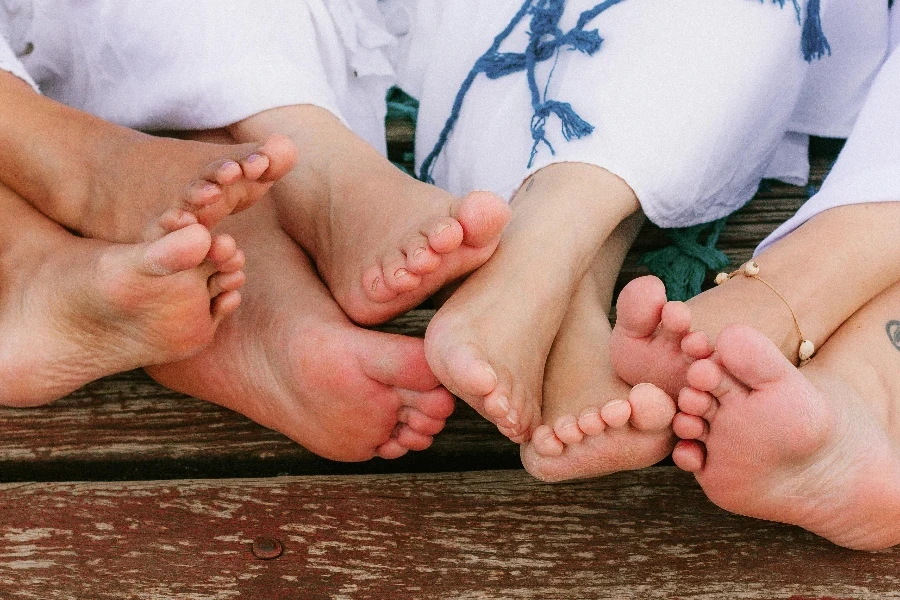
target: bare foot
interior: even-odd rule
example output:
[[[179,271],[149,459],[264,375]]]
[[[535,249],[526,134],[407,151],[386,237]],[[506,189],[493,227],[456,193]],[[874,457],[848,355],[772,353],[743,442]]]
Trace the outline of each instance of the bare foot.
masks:
[[[268,111],[230,128],[238,139],[252,139],[272,131],[288,131],[304,159],[273,191],[282,227],[311,255],[319,273],[340,306],[355,322],[368,325],[383,322],[420,304],[445,285],[480,267],[493,253],[510,216],[509,206],[499,196],[486,192],[474,192],[461,199],[405,175],[326,110],[311,106],[298,106]]]
[[[692,314],[687,305],[681,302],[667,302],[664,284],[655,276],[644,276],[631,281],[622,290],[617,301],[616,322],[610,341],[610,355],[615,371],[623,380],[632,385],[649,381],[674,398],[686,383],[686,373],[689,366],[695,359],[708,357],[714,351],[704,331],[691,331]]]
[[[426,354],[432,369],[445,386],[498,426],[502,433],[519,444],[528,441],[541,420],[543,379],[546,360],[577,285],[609,236],[619,223],[639,208],[632,192],[620,179],[599,168],[582,164],[556,164],[537,172],[517,194],[513,202],[513,218],[504,235],[504,240],[490,261],[470,276],[435,315],[426,334]]]
[[[453,409],[454,399],[439,383],[425,363],[422,340],[366,330],[353,325],[338,307],[314,271],[305,254],[278,225],[273,206],[266,199],[252,214],[230,217],[224,224],[248,251],[247,271],[250,276],[241,311],[223,323],[211,346],[189,360],[146,369],[158,381],[171,388],[233,409],[261,424],[284,433],[314,453],[334,460],[361,461],[377,456],[395,459],[410,450],[426,449]]]
[[[900,541],[900,430],[894,417],[900,398],[896,374],[900,368],[900,355],[884,334],[884,319],[877,328],[866,327],[866,317],[849,322],[845,336],[839,331],[817,359],[798,371],[764,335],[744,325],[725,327],[718,338],[716,360],[707,359],[696,362],[687,371],[690,386],[681,392],[674,430],[682,438],[672,456],[678,466],[694,474],[710,499],[726,510],[753,517],[798,525],[845,547],[870,550],[886,548]],[[884,308],[895,315],[899,289]]]
[[[191,219],[211,229],[226,215],[251,206],[296,163],[296,149],[285,136],[273,135],[263,144],[223,145],[151,136],[121,127],[65,106],[37,94],[8,73],[0,72],[0,143],[5,148],[0,159],[0,179],[53,220],[88,237],[126,243],[156,239],[165,230],[157,225],[162,216],[166,221]]]
[[[5,283],[0,291],[0,329],[5,332],[0,345],[0,403],[15,406],[33,406],[51,402],[97,378],[146,365],[186,358],[208,344],[221,320],[235,310],[240,302],[243,256],[228,236],[212,239],[207,229],[195,223],[153,241],[134,245],[119,245],[76,237],[44,217],[8,188],[0,186],[0,278]]]
[[[530,442],[522,445],[522,462],[532,475],[546,481],[602,476],[616,471],[641,468],[656,463],[670,453],[675,441],[670,427],[676,406],[668,395],[647,383],[632,389],[615,374],[609,356],[610,325],[607,317],[617,274],[625,255],[640,227],[643,217],[636,215],[623,222],[604,245],[594,263],[579,285],[569,306],[548,358],[543,386],[542,425],[537,427]]]

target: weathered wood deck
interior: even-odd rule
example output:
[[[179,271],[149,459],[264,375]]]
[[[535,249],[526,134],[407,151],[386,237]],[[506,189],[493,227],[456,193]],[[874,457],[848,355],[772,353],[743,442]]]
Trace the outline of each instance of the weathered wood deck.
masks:
[[[535,481],[521,470],[517,448],[462,403],[431,449],[396,460],[343,465],[315,457],[287,439],[222,408],[163,389],[138,371],[99,380],[48,408],[0,411],[0,599],[138,598],[200,600],[240,598],[359,599],[447,598],[462,599],[794,598],[900,598],[900,550],[872,554],[842,550],[799,529],[731,515],[709,504],[690,476],[665,465],[590,481],[551,485]],[[747,258],[757,242],[801,205],[806,190],[774,184],[732,219],[720,244],[736,264]],[[665,242],[658,229],[647,227],[627,261],[620,283],[645,272],[637,256]],[[386,326],[388,330],[421,335],[431,314],[420,309]],[[813,178],[820,181],[827,163],[817,161]],[[272,545],[282,548],[279,557],[263,560]]]

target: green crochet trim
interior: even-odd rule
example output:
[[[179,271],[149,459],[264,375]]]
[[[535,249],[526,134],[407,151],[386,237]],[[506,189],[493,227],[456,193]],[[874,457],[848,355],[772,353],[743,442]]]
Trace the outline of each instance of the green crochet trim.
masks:
[[[720,271],[729,265],[729,258],[715,247],[727,221],[727,217],[715,221],[686,228],[670,229],[664,230],[674,244],[665,248],[647,253],[641,258],[640,263],[648,266],[651,272],[660,278],[665,284],[668,299],[684,301],[700,293],[707,271]],[[705,241],[700,241],[705,235]]]

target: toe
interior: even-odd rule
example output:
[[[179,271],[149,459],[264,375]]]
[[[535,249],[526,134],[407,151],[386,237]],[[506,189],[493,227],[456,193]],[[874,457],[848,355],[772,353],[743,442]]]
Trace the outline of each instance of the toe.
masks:
[[[589,407],[582,411],[578,418],[578,424],[580,429],[588,436],[593,436],[601,434],[606,429],[606,424],[601,415],[601,409],[596,407]]]
[[[211,173],[206,177],[211,181],[220,185],[225,186],[231,185],[238,182],[243,176],[243,172],[239,163],[233,160],[222,160],[210,165]]]
[[[401,444],[397,439],[393,437],[385,443],[379,446],[376,450],[376,455],[381,458],[390,460],[399,458],[408,453],[409,449]]]
[[[238,291],[231,291],[222,293],[214,298],[211,303],[211,314],[215,328],[226,318],[235,312],[238,308],[241,302],[241,293]]]
[[[413,273],[407,268],[406,257],[400,250],[392,251],[384,260],[382,264],[385,284],[392,290],[398,294],[409,292],[417,288],[421,282],[421,278]]]
[[[229,235],[217,235],[212,238],[210,249],[206,258],[214,263],[218,269],[220,265],[230,261],[235,255],[237,251],[237,242]]]
[[[557,457],[563,454],[565,447],[562,441],[558,439],[553,430],[549,426],[541,425],[535,429],[530,443],[536,453],[545,457]]]
[[[212,241],[208,230],[199,224],[195,224],[173,232],[153,242],[136,246],[137,251],[141,253],[140,262],[140,270],[146,274],[164,276],[194,268],[202,263],[210,249]]]
[[[214,203],[222,198],[224,192],[221,186],[217,183],[204,180],[200,180],[192,183],[188,188],[186,195],[186,201],[189,207],[195,208],[209,205]]]
[[[686,334],[681,342],[681,350],[691,358],[696,360],[708,358],[712,355],[714,349],[707,335],[701,331],[696,331]]]
[[[678,409],[683,413],[694,416],[703,417],[709,414],[712,409],[715,399],[711,394],[687,386],[680,391],[678,401]]]
[[[608,427],[617,428],[624,427],[628,422],[631,416],[631,406],[629,402],[622,400],[614,400],[601,407],[601,416]]]
[[[273,134],[265,142],[258,152],[265,155],[268,161],[268,168],[264,174],[260,177],[260,181],[275,181],[281,178],[285,175],[296,165],[298,156],[296,147],[292,141],[286,136],[279,134]]]
[[[445,420],[434,418],[414,408],[405,406],[400,409],[398,416],[399,421],[403,423],[413,430],[423,435],[432,436],[436,435],[444,428]]]
[[[155,239],[164,235],[198,223],[196,216],[192,213],[178,208],[171,208],[163,213],[154,225],[149,228],[153,230],[145,239]]]
[[[416,275],[426,275],[434,272],[440,265],[441,261],[440,256],[429,247],[428,239],[423,235],[419,234],[414,236],[404,244],[404,253],[407,258],[406,263],[410,272]]]
[[[467,245],[472,247],[481,248],[495,244],[499,241],[501,234],[511,218],[511,211],[508,203],[499,196],[490,192],[480,191],[474,191],[467,195],[460,203],[455,206],[454,216],[460,224],[463,231],[463,242]]]
[[[708,392],[719,400],[734,392],[741,392],[746,393],[747,389],[738,381],[724,370],[722,366],[710,359],[704,359],[694,363],[688,368],[687,377],[690,386],[700,391]]]
[[[563,443],[567,445],[576,444],[580,442],[584,439],[584,432],[580,429],[576,417],[570,415],[566,415],[559,418],[554,425],[553,430],[557,438]]]
[[[411,450],[418,451],[424,450],[431,446],[433,440],[432,436],[420,433],[407,426],[404,426],[399,428],[396,438],[400,445]]]
[[[692,473],[698,473],[703,469],[705,461],[705,448],[701,443],[691,440],[681,440],[676,446],[672,453],[673,462],[681,469]]]
[[[666,296],[665,287],[661,280],[653,276],[644,276],[631,281],[621,291],[616,306],[616,328],[630,337],[639,338],[647,337],[655,332],[661,321],[663,310],[666,304]]]
[[[796,368],[766,336],[751,327],[740,325],[731,325],[722,330],[716,341],[717,350],[722,363],[732,375],[749,387],[754,388],[797,374]]]
[[[463,240],[463,231],[462,227],[458,221],[449,217],[443,217],[428,223],[420,233],[424,235],[427,239],[431,249],[438,254],[446,254],[458,249]]]
[[[708,423],[703,419],[699,417],[682,413],[678,413],[673,420],[672,427],[675,435],[684,440],[697,440],[701,442],[705,441],[708,430]]]
[[[663,331],[667,334],[680,338],[687,334],[690,329],[691,323],[691,314],[689,309],[683,302],[675,301],[665,303],[661,312],[661,323]]]
[[[225,273],[229,273],[243,270],[246,263],[246,257],[243,251],[239,249],[237,249],[231,258],[223,262],[215,264],[220,272]]]
[[[246,277],[243,271],[237,271],[229,273],[217,273],[210,277],[208,283],[209,295],[212,299],[222,293],[238,290],[245,284]]]
[[[390,301],[397,297],[398,293],[389,287],[385,281],[385,274],[382,266],[379,264],[368,268],[363,274],[362,281],[362,288],[368,300],[378,303],[385,303]]]
[[[258,152],[254,152],[239,161],[245,179],[249,181],[256,181],[266,172],[269,167],[269,160],[267,156]]]
[[[677,409],[674,400],[662,390],[651,384],[645,383],[634,387],[629,394],[629,403],[631,407],[631,415],[630,422],[637,429],[643,431],[659,431],[670,426]]]

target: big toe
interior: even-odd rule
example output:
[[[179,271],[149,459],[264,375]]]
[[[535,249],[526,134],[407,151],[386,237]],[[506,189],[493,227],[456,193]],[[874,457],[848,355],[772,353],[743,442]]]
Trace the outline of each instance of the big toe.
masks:
[[[629,395],[628,401],[631,405],[631,412],[630,423],[637,429],[641,431],[659,431],[670,427],[677,410],[676,402],[662,390],[652,384],[646,383],[634,387]]]
[[[259,149],[259,153],[265,155],[268,159],[268,167],[260,178],[260,181],[273,182],[279,180],[291,170],[296,165],[298,158],[297,149],[293,142],[287,136],[280,134],[272,134]]]
[[[468,245],[479,248],[496,244],[511,217],[511,211],[509,205],[499,196],[490,192],[482,191],[474,191],[467,195],[458,206],[456,217],[463,229],[463,242]]]
[[[169,275],[194,268],[201,264],[207,255],[212,245],[212,238],[208,229],[198,224],[193,224],[168,234],[155,241],[140,245],[136,247],[140,255],[140,261],[143,272],[150,275]]]
[[[793,364],[788,361],[774,343],[761,333],[746,325],[735,324],[728,326],[721,331],[716,341],[716,350],[722,364],[738,379],[750,387],[756,388],[767,383],[781,379],[797,372]]]
[[[655,276],[644,276],[631,281],[624,287],[619,296],[616,306],[616,324],[615,328],[631,337],[646,337],[655,332],[662,320],[663,310],[666,305],[666,293],[664,283]]]

